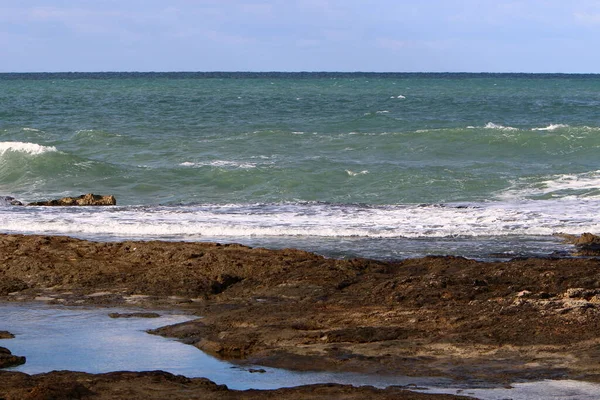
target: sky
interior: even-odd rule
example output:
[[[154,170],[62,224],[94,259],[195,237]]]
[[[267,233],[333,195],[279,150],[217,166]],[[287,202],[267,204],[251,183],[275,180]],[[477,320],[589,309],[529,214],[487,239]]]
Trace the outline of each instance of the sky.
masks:
[[[0,72],[185,71],[343,71],[404,72],[528,72],[551,73],[600,73],[600,0],[254,0],[0,0]]]

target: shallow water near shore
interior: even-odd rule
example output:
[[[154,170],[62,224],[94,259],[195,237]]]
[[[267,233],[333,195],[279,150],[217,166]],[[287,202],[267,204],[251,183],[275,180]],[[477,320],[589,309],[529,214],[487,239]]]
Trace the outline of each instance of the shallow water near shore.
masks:
[[[27,207],[5,206],[0,206],[0,232],[34,234],[63,235],[94,241],[153,240],[235,243],[272,249],[295,248],[335,258],[361,257],[382,260],[406,259],[434,255],[453,255],[482,260],[501,260],[519,257],[541,257],[557,254],[567,254],[572,247],[563,243],[561,238],[551,235],[561,229],[552,219],[531,204],[514,207],[450,205],[424,206],[394,206],[376,207],[363,205],[297,204],[278,205],[268,204],[215,206],[211,205],[177,206],[55,207]],[[587,231],[579,225],[589,224],[600,211],[593,207],[574,203],[563,213],[572,212],[577,207],[579,221],[574,221],[571,231]],[[498,234],[494,234],[496,227],[501,224],[513,226]],[[429,237],[419,236],[426,230]]]
[[[115,312],[125,313],[139,310],[111,308],[80,308],[51,306],[35,303],[31,304],[0,304],[0,329],[9,331],[17,337],[2,343],[15,354],[27,356],[27,363],[12,369],[30,374],[42,373],[54,370],[66,370],[99,373],[124,370],[137,371],[161,370],[190,377],[204,377],[234,389],[270,389],[307,384],[332,382],[349,384],[382,386],[415,384],[419,386],[451,382],[446,379],[435,378],[385,377],[351,374],[296,372],[257,366],[240,366],[214,358],[192,346],[158,336],[146,333],[146,330],[195,319],[186,315],[160,311],[161,318],[110,318],[107,314]],[[250,369],[262,369],[267,372],[250,373]]]
[[[0,303],[0,329],[11,331],[17,338],[0,342],[15,354],[27,356],[27,363],[11,370],[33,374],[59,370],[66,370],[99,373],[121,370],[141,371],[152,370],[161,370],[190,377],[205,377],[233,389],[271,389],[317,383],[338,383],[382,387],[397,385],[419,388],[429,393],[448,393],[475,396],[482,399],[496,400],[505,399],[570,399],[577,400],[596,399],[600,389],[600,385],[575,381],[549,381],[518,383],[509,388],[501,388],[462,383],[439,377],[396,377],[343,373],[313,372],[296,372],[257,366],[239,366],[213,358],[193,347],[182,343],[146,333],[146,330],[190,320],[192,316],[160,311],[161,318],[140,318],[114,319],[107,317],[110,312],[131,312],[137,310],[112,308],[82,308],[51,306],[39,303]],[[250,373],[252,368],[266,371]]]
[[[548,255],[560,248],[554,233],[580,234],[600,231],[596,216],[600,213],[600,172],[597,155],[600,144],[600,119],[598,115],[600,77],[596,75],[506,74],[240,73],[40,73],[36,74],[0,74],[0,232],[68,235],[94,240],[194,240],[242,243],[272,248],[297,247],[329,256],[391,259],[447,254],[486,259]],[[25,203],[90,193],[115,195],[119,205],[92,211],[3,206],[2,198],[9,195]]]

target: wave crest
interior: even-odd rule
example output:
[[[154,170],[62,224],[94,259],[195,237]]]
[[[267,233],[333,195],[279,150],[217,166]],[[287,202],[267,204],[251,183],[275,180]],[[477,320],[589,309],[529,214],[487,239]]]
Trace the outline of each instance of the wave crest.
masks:
[[[484,127],[486,129],[492,129],[510,131],[515,131],[519,129],[509,126],[505,126],[498,124],[496,124],[492,122],[488,122]]]
[[[32,155],[38,155],[50,152],[57,152],[57,149],[53,146],[45,146],[34,143],[24,142],[0,142],[0,156],[3,155],[7,152],[19,152],[26,153]]]
[[[538,128],[532,128],[532,131],[552,131],[563,128],[568,128],[569,126],[570,125],[562,124],[551,124],[546,127]]]

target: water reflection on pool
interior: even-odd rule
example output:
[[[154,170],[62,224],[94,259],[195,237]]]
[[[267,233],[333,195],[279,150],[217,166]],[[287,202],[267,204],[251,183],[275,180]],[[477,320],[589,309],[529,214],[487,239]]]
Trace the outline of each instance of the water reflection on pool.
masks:
[[[16,335],[14,339],[1,342],[15,354],[27,356],[27,363],[12,369],[31,374],[46,372],[53,370],[67,370],[97,373],[124,370],[136,371],[162,370],[191,377],[205,377],[234,389],[268,389],[306,384],[331,382],[361,385],[369,384],[378,386],[440,383],[440,379],[428,378],[393,377],[387,378],[354,374],[296,372],[264,367],[250,367],[240,368],[233,364],[219,360],[204,353],[192,346],[158,336],[147,334],[146,330],[190,320],[191,316],[160,312],[161,318],[109,318],[108,314],[114,312],[131,312],[137,310],[109,308],[80,308],[27,304],[0,303],[0,330],[7,330]],[[249,373],[248,368],[263,368],[266,373]]]
[[[15,354],[27,356],[27,363],[11,369],[31,374],[46,372],[53,370],[67,370],[97,373],[124,370],[137,371],[162,370],[191,377],[205,377],[233,389],[270,389],[316,383],[337,383],[383,387],[391,385],[413,385],[429,388],[428,392],[461,394],[489,400],[506,399],[556,399],[587,400],[597,399],[600,392],[600,385],[574,381],[554,381],[534,382],[514,385],[514,389],[496,388],[466,388],[448,379],[421,377],[388,377],[347,373],[299,372],[256,366],[242,368],[207,355],[192,346],[158,336],[147,334],[146,330],[190,320],[190,316],[168,312],[161,312],[161,318],[109,318],[108,314],[114,312],[131,312],[137,310],[112,308],[81,308],[52,306],[35,303],[0,303],[0,330],[7,330],[16,335],[14,339],[0,341],[0,345],[7,347]],[[266,373],[249,373],[250,368],[263,368]]]

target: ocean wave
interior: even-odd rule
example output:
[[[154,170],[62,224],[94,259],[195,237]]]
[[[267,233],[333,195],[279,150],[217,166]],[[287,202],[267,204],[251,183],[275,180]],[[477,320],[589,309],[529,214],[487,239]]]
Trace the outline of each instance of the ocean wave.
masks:
[[[513,127],[509,126],[505,126],[498,124],[496,124],[492,122],[488,122],[484,127],[484,129],[490,129],[508,131],[516,131],[520,129]]]
[[[534,178],[523,178],[514,183],[510,188],[500,193],[499,199],[533,199],[542,197],[557,198],[600,198],[600,170],[596,170],[577,174],[559,174],[544,178],[532,179]]]
[[[1,156],[8,152],[17,152],[26,153],[32,155],[38,155],[50,152],[57,152],[57,149],[53,146],[45,146],[34,143],[24,142],[0,142],[0,156]]]
[[[195,168],[208,166],[222,168],[231,168],[248,169],[252,169],[257,167],[257,163],[241,162],[236,161],[218,160],[207,162],[183,162],[178,165],[185,167],[195,167]]]
[[[545,127],[535,128],[530,129],[533,131],[552,131],[563,128],[568,128],[569,126],[570,125],[562,124],[551,124]]]
[[[369,173],[369,171],[367,170],[363,170],[359,172],[354,172],[350,170],[346,170],[345,172],[350,176],[354,177],[355,176],[364,175]]]
[[[600,230],[600,223],[597,219],[600,207],[597,201],[545,201],[481,203],[470,206],[456,204],[424,206],[415,205],[374,207],[370,206],[313,203],[303,204],[255,204],[154,207],[116,207],[109,210],[63,209],[51,209],[40,207],[13,207],[0,214],[0,225],[3,232],[37,233],[148,238],[196,238],[210,239],[228,237],[314,237],[341,238],[428,238],[526,236],[548,236],[559,232],[580,233]]]

